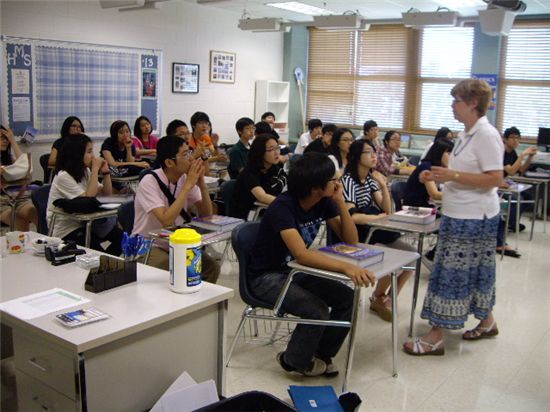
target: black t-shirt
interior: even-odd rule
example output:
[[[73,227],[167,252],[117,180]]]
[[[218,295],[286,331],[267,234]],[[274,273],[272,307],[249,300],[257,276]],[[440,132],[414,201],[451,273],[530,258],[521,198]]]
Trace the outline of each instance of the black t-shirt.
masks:
[[[518,156],[515,150],[511,151],[513,152],[507,152],[505,149],[504,153],[503,164],[504,166],[509,165],[513,165],[516,161],[518,158]],[[505,171],[504,173],[505,177],[507,174]]]
[[[313,141],[304,149],[304,153],[315,152],[328,154],[328,146],[327,148],[325,147],[321,138],[318,138]]]
[[[265,173],[246,167],[242,171],[237,178],[230,207],[230,216],[246,219],[256,199],[251,190],[255,187],[259,186],[263,188],[266,193],[275,196],[279,195],[283,190],[286,185],[287,176],[283,169],[280,165],[273,165]]]
[[[59,152],[65,141],[65,138],[59,138],[55,140],[52,145],[52,149],[56,149]]]
[[[105,150],[110,151],[115,161],[120,162],[126,162],[127,157],[127,153],[126,148],[120,150],[116,141],[111,138],[107,138],[103,143],[101,147],[101,153]],[[132,156],[135,156],[136,152],[135,145],[131,145]]]
[[[408,178],[405,192],[405,196],[403,200],[403,204],[408,206],[423,207],[432,207],[429,203],[430,197],[425,185],[419,181],[420,173],[426,170],[430,170],[432,166],[431,162],[424,160],[421,164],[416,167],[412,174]]]
[[[286,265],[293,258],[279,233],[284,230],[294,228],[299,232],[305,243],[309,247],[316,237],[322,222],[340,215],[337,206],[330,198],[324,198],[308,211],[304,211],[300,206],[298,199],[285,192],[274,200],[267,209],[261,221],[257,240],[254,246],[250,264],[250,275],[251,279],[271,271],[276,272],[289,269]]]

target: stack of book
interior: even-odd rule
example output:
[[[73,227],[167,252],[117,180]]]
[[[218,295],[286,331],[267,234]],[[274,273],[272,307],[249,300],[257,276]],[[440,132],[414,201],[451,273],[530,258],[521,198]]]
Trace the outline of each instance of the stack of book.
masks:
[[[225,232],[233,230],[237,226],[245,221],[242,219],[219,215],[209,215],[211,216],[196,217],[191,220],[190,225],[197,227],[202,228],[216,232]]]
[[[338,243],[333,245],[323,247],[317,250],[332,258],[354,264],[361,267],[366,267],[382,261],[385,253],[381,250],[373,249],[363,245],[352,245],[344,243]]]
[[[419,224],[429,224],[434,222],[436,218],[437,210],[434,208],[417,207],[407,206],[403,206],[403,209],[388,216],[389,220],[397,221],[401,222]]]

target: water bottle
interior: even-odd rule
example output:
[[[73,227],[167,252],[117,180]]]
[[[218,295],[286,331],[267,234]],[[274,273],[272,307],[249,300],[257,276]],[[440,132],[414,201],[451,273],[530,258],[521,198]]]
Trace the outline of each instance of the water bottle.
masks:
[[[202,267],[201,235],[193,229],[184,228],[176,230],[169,238],[169,259],[170,281],[170,288],[173,292],[180,293],[193,293],[198,291],[202,285],[202,281],[201,277]]]

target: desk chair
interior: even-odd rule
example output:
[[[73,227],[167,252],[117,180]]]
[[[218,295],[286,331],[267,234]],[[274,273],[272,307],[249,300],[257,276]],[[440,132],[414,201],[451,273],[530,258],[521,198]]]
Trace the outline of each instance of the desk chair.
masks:
[[[43,186],[35,190],[31,193],[31,199],[33,204],[37,210],[38,217],[38,221],[37,232],[47,236],[48,232],[48,226],[46,214],[47,214],[47,206],[51,185],[43,185]]]
[[[229,216],[230,206],[232,198],[236,183],[236,179],[231,179],[222,183],[220,189],[219,193],[223,203],[224,207],[224,215]]]
[[[405,192],[407,183],[406,181],[393,181],[390,187],[391,195],[394,203],[395,211],[399,211],[402,209],[404,196],[405,196]]]
[[[119,222],[121,226],[123,231],[131,235],[133,228],[135,214],[135,210],[134,201],[124,203],[118,208],[117,213],[118,222]]]
[[[232,231],[231,241],[239,262],[239,292],[242,299],[247,305],[242,314],[241,319],[236,331],[228,352],[226,366],[228,366],[237,341],[243,329],[246,320],[262,320],[271,321],[279,323],[283,321],[299,324],[307,324],[312,325],[346,327],[352,329],[353,318],[351,322],[313,319],[306,319],[287,316],[281,310],[284,299],[295,274],[304,272],[299,270],[293,269],[290,273],[284,285],[275,305],[263,301],[254,296],[250,290],[248,282],[250,258],[258,236],[260,224],[260,221],[244,222]],[[335,280],[343,280],[341,275],[333,276],[326,272],[317,274],[311,273],[305,273],[308,275],[322,277]],[[349,360],[352,353],[350,347],[343,386],[345,389],[349,365]],[[272,310],[274,314],[270,315],[259,314],[264,309]],[[356,300],[354,304],[358,304],[358,298],[359,288],[355,288]]]
[[[42,155],[41,155],[39,159],[39,162],[43,170],[43,182],[46,183],[51,183],[51,180],[53,176],[52,172],[54,170],[48,166],[48,162],[50,154],[51,153],[47,153]]]
[[[65,216],[78,221],[85,223],[85,242],[84,246],[90,249],[91,245],[92,225],[93,221],[104,218],[117,216],[119,210],[115,209],[102,210],[97,212],[87,213],[70,213],[66,212],[59,208],[54,207],[52,210],[52,215],[51,220],[49,223],[49,227],[48,236],[52,236],[56,220],[58,216]]]

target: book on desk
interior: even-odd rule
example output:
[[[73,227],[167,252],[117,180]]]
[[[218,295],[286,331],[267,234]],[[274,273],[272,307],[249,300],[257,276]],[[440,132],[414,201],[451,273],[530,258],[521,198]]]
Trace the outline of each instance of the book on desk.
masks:
[[[212,231],[221,232],[225,232],[233,230],[237,226],[244,222],[244,220],[236,218],[214,214],[209,216],[197,217],[192,218],[190,225],[196,227],[207,229]]]
[[[388,216],[389,220],[397,221],[406,223],[421,224],[429,224],[435,222],[437,210],[433,208],[420,207],[404,206],[403,205],[403,209]]]
[[[332,386],[306,386],[290,385],[288,391],[296,408],[301,412],[315,411],[320,412],[342,412],[344,411]]]
[[[363,245],[352,245],[344,243],[339,243],[332,245],[323,247],[318,249],[318,251],[332,258],[357,265],[362,267],[366,267],[382,261],[384,256],[384,252],[380,250],[369,248]]]

